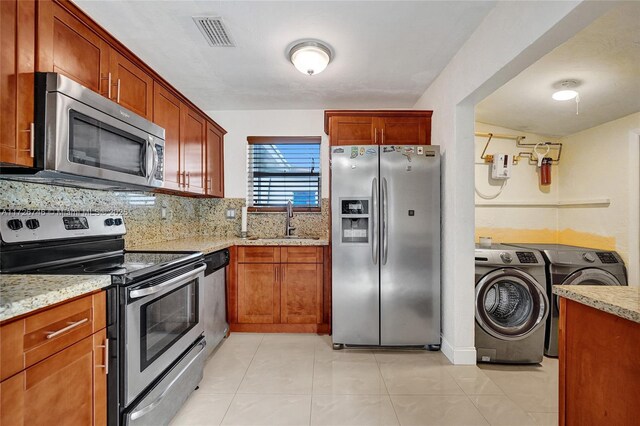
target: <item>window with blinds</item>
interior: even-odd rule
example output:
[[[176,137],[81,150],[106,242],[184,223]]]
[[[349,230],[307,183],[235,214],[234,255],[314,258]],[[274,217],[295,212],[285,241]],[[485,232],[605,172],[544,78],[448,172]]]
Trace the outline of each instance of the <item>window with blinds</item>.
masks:
[[[266,210],[270,209],[279,210],[291,200],[295,209],[318,209],[320,205],[321,175],[320,170],[320,137],[248,137],[248,206]]]

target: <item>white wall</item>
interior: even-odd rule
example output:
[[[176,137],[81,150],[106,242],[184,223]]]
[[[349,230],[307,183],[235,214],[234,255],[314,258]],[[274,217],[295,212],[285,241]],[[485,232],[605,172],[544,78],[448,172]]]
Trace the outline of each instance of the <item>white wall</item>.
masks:
[[[475,208],[476,242],[479,235],[493,237],[494,242],[507,242],[522,241],[524,230],[538,231],[547,230],[554,235],[557,228],[557,209],[555,205],[558,201],[560,183],[558,166],[552,165],[552,184],[543,188],[539,184],[539,170],[536,165],[529,164],[528,158],[523,157],[517,165],[513,165],[511,176],[501,194],[493,200],[486,200],[475,194],[476,210]],[[484,194],[492,195],[497,193],[503,181],[491,179],[490,164],[483,162],[480,158],[488,138],[475,136],[475,187]],[[526,137],[521,143],[558,142],[556,139],[484,123],[475,122],[475,132],[501,134]],[[533,147],[517,147],[515,140],[492,138],[486,154],[504,153],[516,156],[521,152],[531,152]],[[559,152],[549,151],[549,156],[556,158]],[[504,206],[515,203],[517,207]]]
[[[205,111],[211,117],[228,132],[225,136],[224,145],[225,153],[224,157],[225,165],[225,198],[247,198],[247,136],[322,136],[321,152],[322,198],[328,198],[329,190],[328,138],[324,131],[324,110],[234,110],[232,111]]]
[[[473,193],[474,171],[474,105],[544,55],[579,31],[612,6],[604,2],[567,1],[563,2],[499,2],[415,105],[416,109],[433,109],[432,143],[442,146],[442,175],[443,179],[442,212],[443,242],[442,253],[443,353],[456,364],[475,364],[474,329],[474,197]]]
[[[587,207],[560,209],[558,223],[560,242],[586,245],[595,244],[604,249],[611,248],[619,252],[629,267],[631,285],[638,285],[638,255],[637,247],[630,247],[638,243],[637,236],[638,230],[637,217],[632,217],[638,208],[640,194],[633,188],[637,188],[639,162],[637,147],[640,130],[640,112],[572,135],[562,139],[564,146],[562,163],[560,169],[561,199],[566,200],[580,199],[584,200],[609,198],[611,202],[608,207]],[[565,230],[572,230],[573,240],[568,240],[571,236],[562,237]],[[576,232],[581,233],[576,237]]]

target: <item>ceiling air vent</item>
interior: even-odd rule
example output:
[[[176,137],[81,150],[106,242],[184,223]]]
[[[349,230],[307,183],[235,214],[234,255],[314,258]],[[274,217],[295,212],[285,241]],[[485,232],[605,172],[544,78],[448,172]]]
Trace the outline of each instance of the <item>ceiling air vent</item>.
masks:
[[[221,17],[193,17],[193,19],[210,46],[215,47],[233,47],[235,46],[231,38],[230,33],[226,27]]]

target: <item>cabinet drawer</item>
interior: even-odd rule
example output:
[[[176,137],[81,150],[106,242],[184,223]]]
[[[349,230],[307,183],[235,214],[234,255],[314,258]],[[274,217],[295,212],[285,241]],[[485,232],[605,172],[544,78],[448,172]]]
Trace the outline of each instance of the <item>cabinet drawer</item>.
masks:
[[[296,246],[294,247],[285,247],[281,248],[281,259],[282,263],[322,263],[323,259],[322,247],[308,246]]]
[[[238,263],[280,263],[280,247],[256,246],[238,247]]]
[[[105,291],[92,295],[86,296],[41,312],[26,317],[20,320],[3,325],[0,329],[0,353],[2,361],[0,365],[0,381],[25,369],[75,343],[106,326],[106,304]]]

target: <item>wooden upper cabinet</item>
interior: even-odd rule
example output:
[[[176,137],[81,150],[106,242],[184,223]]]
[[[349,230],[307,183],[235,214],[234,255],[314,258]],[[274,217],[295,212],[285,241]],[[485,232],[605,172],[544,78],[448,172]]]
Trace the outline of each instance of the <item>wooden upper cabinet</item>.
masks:
[[[281,293],[281,322],[287,324],[317,324],[322,323],[323,277],[323,264],[290,264],[282,264]]]
[[[35,1],[0,1],[0,42],[1,50],[0,73],[0,163],[8,163],[32,167],[33,163],[31,146],[34,109],[35,36]]]
[[[141,69],[122,55],[114,50],[110,50],[110,66],[112,90],[111,91],[111,99],[126,108],[148,119],[153,119],[152,109],[153,107],[153,79]]]
[[[172,93],[156,82],[154,85],[153,108],[153,122],[165,129],[164,162],[164,188],[172,190],[182,190],[181,179],[181,160],[180,137],[180,123],[181,119],[180,100]]]
[[[332,145],[366,145],[376,143],[376,139],[374,121],[374,117],[340,116],[342,117],[332,117],[329,136]]]
[[[280,322],[280,294],[279,271],[280,265],[271,263],[263,264],[255,263],[238,264],[237,291],[238,323],[275,324]]]
[[[206,147],[206,194],[217,197],[224,197],[224,140],[223,142],[224,133],[217,126],[210,122],[207,122]]]
[[[105,96],[109,96],[109,73],[110,47],[104,40],[82,22],[59,5],[50,1],[40,1],[38,5],[38,32],[37,55],[37,70],[43,72],[55,72],[65,75],[86,87]]]
[[[378,118],[376,127],[380,130],[379,143],[383,145],[426,145],[430,144],[429,136],[431,128],[430,124],[430,120],[425,117],[400,117],[393,116],[389,117],[382,117]]]
[[[188,192],[199,194],[204,194],[204,160],[206,129],[206,121],[202,116],[185,104],[181,104],[181,123],[180,128],[183,166],[182,170],[183,188]]]
[[[382,111],[370,110],[326,110],[325,115],[325,132],[330,136],[330,145],[366,145],[370,144],[385,145],[430,145],[430,140],[432,111],[410,110],[386,110]]]

